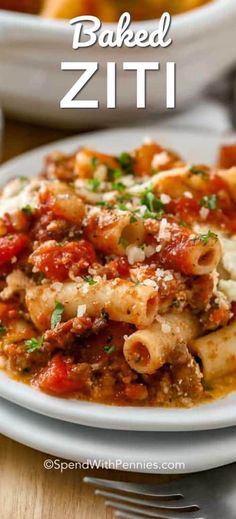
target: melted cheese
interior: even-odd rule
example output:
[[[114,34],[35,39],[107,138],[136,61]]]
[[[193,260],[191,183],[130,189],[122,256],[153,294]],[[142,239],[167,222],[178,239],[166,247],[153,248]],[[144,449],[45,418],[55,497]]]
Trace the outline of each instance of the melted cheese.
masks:
[[[47,182],[40,180],[32,180],[29,182],[21,181],[19,178],[8,183],[3,190],[2,195],[0,199],[0,217],[3,217],[5,213],[13,213],[20,210],[28,205],[34,210],[38,207],[39,197],[39,193],[45,186]]]
[[[221,280],[219,283],[219,287],[220,291],[224,293],[230,303],[231,302],[236,301],[236,281],[234,280]]]

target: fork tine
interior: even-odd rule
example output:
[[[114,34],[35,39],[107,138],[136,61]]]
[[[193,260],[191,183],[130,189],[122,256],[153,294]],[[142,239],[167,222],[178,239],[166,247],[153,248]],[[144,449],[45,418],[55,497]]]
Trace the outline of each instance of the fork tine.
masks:
[[[103,478],[84,477],[83,480],[85,483],[94,485],[95,486],[107,488],[120,491],[129,492],[137,494],[141,494],[166,500],[173,499],[178,499],[183,498],[183,494],[175,490],[173,493],[171,490],[171,481],[170,486],[170,491],[167,484],[163,493],[162,489],[162,485],[151,485],[139,483],[124,482],[111,480],[101,479]]]
[[[195,504],[186,504],[186,502],[182,500],[177,500],[177,503],[185,503],[182,505],[176,505],[176,501],[171,500],[171,501],[149,500],[140,499],[128,496],[124,496],[116,493],[103,491],[104,490],[99,490],[95,489],[95,495],[101,496],[107,498],[114,499],[122,502],[147,506],[152,508],[156,508],[161,511],[161,510],[168,511],[166,510],[174,511],[178,511],[184,512],[191,511],[195,511],[199,510],[199,506]],[[164,507],[163,504],[161,504],[164,503]]]
[[[166,512],[150,510],[142,508],[138,508],[133,506],[123,504],[123,503],[112,501],[105,501],[105,506],[112,508],[119,511],[129,512],[133,512],[139,515],[142,515],[147,518],[169,519],[204,519],[195,513],[197,512],[184,512],[177,513],[179,512],[173,514],[170,510]]]

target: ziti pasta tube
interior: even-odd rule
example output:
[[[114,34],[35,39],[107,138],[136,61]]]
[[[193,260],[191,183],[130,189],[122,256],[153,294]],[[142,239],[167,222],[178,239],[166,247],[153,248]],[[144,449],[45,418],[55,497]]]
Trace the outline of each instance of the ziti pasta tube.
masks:
[[[85,233],[96,248],[98,250],[106,254],[112,254],[123,255],[128,245],[139,245],[143,244],[145,231],[143,221],[134,216],[130,211],[109,210],[105,209],[101,210],[91,210],[86,220],[84,229]]]
[[[214,379],[218,377],[224,376],[235,371],[236,371],[236,322],[233,323],[207,335],[191,341],[189,346],[192,353],[198,356],[202,363],[204,379],[206,382],[210,382]]]
[[[157,291],[153,288],[149,286],[135,286],[135,283],[119,279],[95,282],[91,284],[91,280],[78,283],[73,282],[57,283],[30,288],[26,293],[26,304],[32,320],[38,329],[46,329],[50,322],[51,315],[54,308],[55,301],[60,302],[64,307],[64,316],[65,320],[76,317],[79,305],[85,305],[85,315],[92,317],[100,316],[103,311],[107,312],[110,319],[116,321],[122,321],[128,323],[132,323],[140,327],[146,327],[152,323],[157,312],[158,306],[158,300]]]
[[[186,311],[180,314],[169,313],[158,317],[158,321],[154,322],[151,326],[145,329],[137,331],[125,339],[124,347],[124,355],[126,360],[130,367],[139,373],[144,374],[153,374],[166,363],[170,361],[171,356],[177,344],[182,342],[186,344],[198,334],[198,325],[197,318]]]

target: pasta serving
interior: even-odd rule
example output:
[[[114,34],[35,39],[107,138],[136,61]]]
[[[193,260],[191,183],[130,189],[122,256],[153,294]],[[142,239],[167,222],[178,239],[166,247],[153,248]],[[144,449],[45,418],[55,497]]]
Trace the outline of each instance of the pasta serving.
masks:
[[[139,148],[130,153],[124,151],[118,156],[107,155],[85,147],[70,155],[55,151],[46,158],[42,173],[33,179],[21,177],[10,180],[2,190],[0,197],[0,367],[12,376],[51,394],[119,405],[190,406],[227,393],[235,387],[236,369],[236,169],[235,147],[222,147],[219,166],[190,165],[175,153],[147,139]]]

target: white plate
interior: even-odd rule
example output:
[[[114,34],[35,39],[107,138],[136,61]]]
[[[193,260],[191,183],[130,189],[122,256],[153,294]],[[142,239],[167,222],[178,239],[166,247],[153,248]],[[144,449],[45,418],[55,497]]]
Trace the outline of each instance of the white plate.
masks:
[[[8,378],[5,373],[0,372],[0,396],[22,406],[42,414],[66,421],[89,426],[113,429],[148,431],[182,431],[214,429],[236,425],[236,393],[232,394],[226,398],[207,405],[203,405],[190,409],[176,409],[129,407],[115,407],[73,400],[67,400],[49,396],[35,389]],[[171,129],[159,129],[149,126],[136,129],[123,129],[111,131],[92,133],[58,142],[26,154],[9,162],[0,168],[0,175],[2,183],[16,175],[25,175],[32,176],[40,170],[42,161],[46,153],[54,149],[70,152],[85,144],[103,151],[118,152],[131,149],[139,144],[144,136],[147,135],[163,144],[174,148],[181,153],[191,162],[214,162],[220,142],[220,137],[203,133],[194,133]]]
[[[137,472],[161,473],[165,474],[172,473],[184,473],[201,471],[225,465],[236,461],[236,428],[225,429],[220,431],[185,433],[155,433],[112,431],[85,427],[72,424],[59,422],[50,418],[43,417],[0,399],[0,433],[30,447],[58,457],[86,463],[90,460],[96,460],[101,462],[103,467],[114,468]]]

